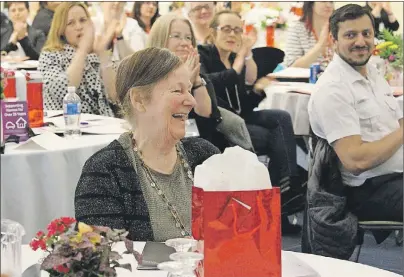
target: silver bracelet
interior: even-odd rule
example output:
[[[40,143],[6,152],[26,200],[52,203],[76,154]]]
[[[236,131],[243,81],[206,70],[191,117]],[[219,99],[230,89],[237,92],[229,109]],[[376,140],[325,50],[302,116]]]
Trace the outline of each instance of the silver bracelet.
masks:
[[[252,54],[244,58],[245,60],[246,61],[251,60],[253,56]]]

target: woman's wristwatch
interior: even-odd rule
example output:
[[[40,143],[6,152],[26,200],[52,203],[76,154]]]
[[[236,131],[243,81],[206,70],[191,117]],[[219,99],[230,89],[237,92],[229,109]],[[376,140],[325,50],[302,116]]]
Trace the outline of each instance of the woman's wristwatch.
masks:
[[[193,90],[195,90],[203,86],[206,86],[207,83],[206,82],[204,79],[204,78],[201,77],[201,79],[200,77],[201,83],[193,86],[192,89]]]

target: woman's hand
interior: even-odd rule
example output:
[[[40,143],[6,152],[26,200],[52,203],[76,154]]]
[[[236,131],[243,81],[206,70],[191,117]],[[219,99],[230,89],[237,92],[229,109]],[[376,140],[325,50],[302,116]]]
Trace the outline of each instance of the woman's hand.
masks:
[[[240,49],[238,52],[238,55],[244,55],[244,57],[249,56],[250,53],[251,55],[251,50],[257,40],[257,34],[255,30],[254,32],[255,28],[254,30],[250,32],[246,35],[242,35],[242,37]]]
[[[121,17],[118,24],[117,23],[117,27],[115,29],[115,37],[119,37],[122,36],[123,30],[126,25],[127,19],[127,15],[124,13]]]
[[[88,54],[92,52],[94,48],[93,46],[94,44],[94,35],[95,37],[94,31],[94,27],[92,22],[90,20],[84,28],[83,34],[78,44],[78,48]]]
[[[388,14],[392,13],[392,10],[390,2],[382,2],[381,7],[382,5],[382,7],[386,12]]]
[[[189,48],[189,53],[185,63],[188,67],[190,72],[191,72],[191,76],[190,80],[193,85],[197,85],[198,82],[200,82],[200,59],[199,54],[196,49],[191,46]]]
[[[323,27],[320,33],[317,44],[318,44],[319,48],[323,51],[325,51],[326,47],[329,46],[329,32],[330,34],[329,27],[329,23],[327,22]]]
[[[108,24],[101,35],[98,35],[94,41],[93,49],[95,54],[99,55],[108,50],[108,47],[112,41],[115,35],[115,32],[119,23],[120,22],[115,19]]]

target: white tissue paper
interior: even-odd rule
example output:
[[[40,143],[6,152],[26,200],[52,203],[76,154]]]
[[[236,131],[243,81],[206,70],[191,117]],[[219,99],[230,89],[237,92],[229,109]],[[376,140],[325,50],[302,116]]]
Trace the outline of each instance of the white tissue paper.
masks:
[[[205,191],[251,191],[256,190],[271,189],[272,187],[268,170],[264,164],[260,162],[255,154],[240,147],[234,147],[226,148],[223,154],[217,154],[212,156],[206,160],[200,165],[195,168],[194,186],[202,189]]]

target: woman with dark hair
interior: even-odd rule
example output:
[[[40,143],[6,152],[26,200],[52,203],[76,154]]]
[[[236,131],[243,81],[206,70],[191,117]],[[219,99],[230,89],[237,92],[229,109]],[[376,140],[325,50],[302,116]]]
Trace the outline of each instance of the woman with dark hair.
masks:
[[[143,29],[144,32],[148,34],[150,31],[152,26],[156,20],[160,15],[159,16],[158,2],[135,2],[132,15],[134,19],[138,21],[139,26]]]
[[[370,13],[374,16],[375,22],[375,35],[377,38],[384,28],[390,31],[397,31],[399,28],[399,23],[396,18],[391,7],[390,2],[368,2],[367,0],[365,8],[372,12]]]
[[[333,2],[304,2],[303,9],[303,15],[300,20],[290,25],[287,31],[287,37],[285,51],[285,58],[284,62],[285,66],[309,68],[311,64],[329,59],[331,55],[331,44],[329,38],[329,25],[328,21],[334,10],[334,6]]]
[[[228,10],[224,10],[215,14],[210,25],[213,45],[199,45],[198,48],[201,60],[201,71],[205,73],[214,85],[218,105],[238,115],[244,119],[254,148],[258,153],[267,155],[270,159],[268,167],[272,184],[281,188],[282,211],[282,232],[287,233],[296,233],[300,231],[300,227],[294,226],[289,223],[287,216],[302,210],[304,202],[303,196],[304,190],[301,185],[296,160],[296,143],[294,137],[293,127],[289,112],[278,110],[254,110],[265,97],[264,92],[248,90],[247,85],[254,84],[257,78],[257,66],[253,58],[251,50],[256,40],[256,36],[252,33],[243,36],[243,22],[238,14]]]

